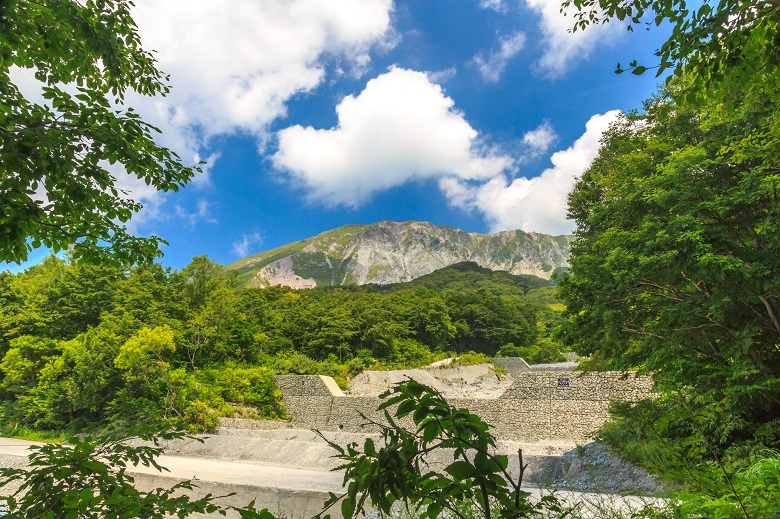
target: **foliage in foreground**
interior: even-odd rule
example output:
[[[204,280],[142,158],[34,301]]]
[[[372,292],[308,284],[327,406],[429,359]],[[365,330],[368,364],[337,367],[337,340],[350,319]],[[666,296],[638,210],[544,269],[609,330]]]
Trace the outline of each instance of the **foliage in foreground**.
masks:
[[[146,96],[165,95],[168,91],[165,75],[156,68],[153,55],[142,48],[137,28],[130,13],[132,3],[126,0],[79,1],[71,0],[13,0],[0,3],[0,184],[0,261],[25,262],[31,249],[43,246],[56,252],[71,247],[76,257],[103,263],[131,264],[163,255],[158,246],[165,241],[155,236],[146,238],[130,235],[125,224],[142,206],[120,189],[117,177],[125,174],[160,191],[176,191],[191,179],[195,169],[183,166],[177,154],[155,143],[152,134],[160,132],[125,105],[125,94],[134,92]],[[36,100],[36,88],[20,88],[19,78],[35,75],[43,101]]]
[[[708,0],[692,3],[681,0],[563,0],[563,11],[572,13],[575,19],[574,30],[584,29],[590,25],[617,21],[625,23],[630,31],[636,26],[653,27],[671,27],[671,34],[655,53],[659,60],[659,64],[646,66],[634,59],[627,69],[638,76],[650,69],[657,69],[657,78],[669,69],[674,73],[668,77],[667,84],[686,75],[691,82],[685,92],[686,99],[693,104],[703,97],[714,95],[726,101],[736,95],[752,90],[752,94],[778,101],[777,77],[780,60],[780,10],[775,0]],[[627,70],[618,65],[616,73],[621,73]]]
[[[0,490],[18,482],[19,488],[6,498],[3,517],[7,519],[163,519],[171,517],[184,518],[194,513],[213,513],[221,510],[214,502],[215,496],[208,494],[198,499],[192,499],[181,492],[196,487],[191,481],[183,481],[167,489],[159,488],[143,492],[134,486],[135,479],[126,471],[135,466],[151,467],[161,472],[166,470],[158,464],[155,458],[163,452],[158,442],[183,437],[180,433],[144,429],[136,432],[137,438],[128,438],[125,431],[116,430],[102,435],[70,438],[68,444],[48,444],[32,447],[28,467],[15,469],[9,468],[0,469]],[[240,511],[245,519],[273,519],[266,511],[256,512],[252,506]],[[128,442],[135,439],[149,441],[152,445],[134,445]]]
[[[468,519],[465,510],[487,519],[492,517],[517,518],[548,516],[552,513],[565,515],[555,496],[545,496],[535,503],[529,499],[530,494],[521,489],[524,468],[520,450],[520,474],[513,475],[508,472],[508,456],[494,454],[495,440],[488,431],[489,425],[467,410],[453,407],[435,390],[412,380],[398,384],[380,396],[384,399],[377,410],[384,410],[386,424],[376,423],[382,430],[382,444],[377,446],[371,438],[366,439],[360,451],[354,442],[345,448],[325,439],[337,452],[336,457],[345,462],[335,470],[345,470],[344,483],[348,491],[342,496],[331,495],[328,506],[341,502],[341,515],[346,519],[360,516],[368,504],[390,516],[397,501],[411,505],[422,519],[436,519],[445,511],[452,517]],[[446,449],[451,450],[453,460],[440,472],[430,469],[427,459],[432,452]],[[404,420],[413,422],[411,431],[401,424]]]
[[[729,423],[713,431],[710,441],[724,446],[751,440],[761,426],[780,418],[780,208],[778,105],[772,98],[735,95],[728,103],[714,96],[694,109],[683,101],[679,92],[685,88],[685,77],[647,103],[645,114],[625,114],[604,134],[602,150],[570,194],[569,213],[577,222],[576,238],[572,246],[572,272],[560,282],[562,298],[568,303],[563,338],[580,354],[591,355],[607,369],[639,369],[654,373],[654,380],[660,389],[694,394],[702,406],[721,401]]]

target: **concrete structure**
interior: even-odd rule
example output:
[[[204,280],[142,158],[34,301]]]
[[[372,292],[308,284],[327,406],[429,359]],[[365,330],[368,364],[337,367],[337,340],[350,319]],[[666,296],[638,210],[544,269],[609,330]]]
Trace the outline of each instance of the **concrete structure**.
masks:
[[[491,425],[491,432],[500,440],[521,442],[558,441],[571,442],[585,442],[591,439],[594,433],[608,418],[608,407],[611,400],[633,401],[651,396],[652,382],[650,377],[614,372],[599,373],[545,372],[525,371],[513,375],[514,383],[498,398],[470,398],[448,399],[452,405],[469,409]],[[377,397],[344,395],[340,390],[333,390],[334,385],[329,376],[293,376],[277,376],[287,412],[295,427],[317,429],[327,431],[376,432],[380,429],[374,422],[384,422],[383,415],[376,410],[381,400]]]
[[[493,361],[494,366],[501,369],[506,373],[513,377],[521,373],[526,372],[531,370],[530,366],[526,362],[525,360],[519,357],[495,357]]]

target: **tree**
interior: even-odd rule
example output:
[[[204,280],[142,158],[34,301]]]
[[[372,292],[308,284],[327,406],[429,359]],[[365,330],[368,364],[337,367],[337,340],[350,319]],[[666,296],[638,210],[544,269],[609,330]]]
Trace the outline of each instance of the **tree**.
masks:
[[[570,215],[577,222],[571,260],[571,275],[561,279],[561,294],[567,305],[564,339],[580,353],[593,355],[608,367],[622,369],[636,367],[654,372],[659,387],[691,390],[704,403],[724,400],[731,423],[718,433],[723,444],[751,437],[759,425],[780,419],[780,177],[777,141],[768,139],[779,105],[769,99],[733,98],[730,104],[712,96],[694,110],[680,98],[674,84],[646,105],[647,114],[626,114],[605,134],[602,150],[569,196]]]
[[[145,327],[140,330],[123,344],[114,360],[114,365],[122,371],[127,381],[131,382],[140,380],[150,383],[160,377],[160,373],[166,371],[169,366],[164,357],[166,353],[171,353],[175,351],[174,334],[168,326],[151,328]]]
[[[7,395],[23,397],[37,384],[41,369],[52,359],[60,355],[62,351],[61,346],[54,340],[30,336],[20,336],[10,341],[10,347],[0,362],[0,372],[3,376],[0,382],[0,390]]]
[[[230,324],[237,320],[236,304],[238,300],[237,293],[233,289],[221,287],[214,290],[210,293],[204,304],[193,312],[193,316],[187,324],[188,339],[185,345],[189,362],[194,369],[200,364],[209,361],[223,361],[236,356],[235,346],[232,342],[231,329]]]
[[[185,279],[185,286],[186,298],[189,303],[190,309],[197,309],[207,301],[213,291],[221,287],[234,287],[235,283],[235,278],[230,278],[225,272],[224,268],[220,265],[214,262],[206,255],[193,257],[190,263],[183,269],[182,274]]]
[[[26,418],[25,422],[39,428],[59,429],[66,428],[73,431],[88,429],[105,422],[114,413],[126,420],[131,417],[126,408],[117,413],[112,402],[118,392],[127,386],[119,371],[114,365],[114,360],[123,344],[128,340],[138,324],[125,317],[108,316],[97,326],[69,341],[61,342],[62,354],[41,367],[38,384],[29,391],[29,398],[20,399],[25,406]]]
[[[142,206],[117,186],[117,176],[128,174],[162,191],[176,190],[185,185],[194,174],[193,168],[183,166],[177,154],[154,143],[153,133],[160,131],[145,122],[124,101],[129,90],[147,96],[164,95],[169,91],[151,53],[143,49],[127,0],[78,1],[72,0],[8,0],[0,2],[0,203],[0,261],[25,261],[31,249],[44,246],[56,252],[72,246],[74,258],[129,263],[161,256],[159,245],[165,241],[158,237],[143,238],[130,235],[124,225]],[[44,103],[34,102],[14,81],[24,71],[32,71],[39,84]]]
[[[686,93],[691,100],[706,92],[713,93],[727,99],[736,92],[752,88],[757,84],[766,86],[763,95],[776,95],[780,60],[780,4],[775,0],[707,0],[691,5],[684,0],[565,0],[562,7],[564,11],[573,5],[577,10],[574,30],[585,29],[588,25],[609,22],[612,18],[628,22],[628,29],[632,30],[635,25],[657,26],[670,23],[673,32],[656,53],[660,60],[657,70],[658,77],[669,68],[673,70],[673,77],[689,76],[689,83]],[[635,59],[629,66],[633,74],[642,74],[651,67],[639,65]],[[625,71],[618,65],[617,73]]]

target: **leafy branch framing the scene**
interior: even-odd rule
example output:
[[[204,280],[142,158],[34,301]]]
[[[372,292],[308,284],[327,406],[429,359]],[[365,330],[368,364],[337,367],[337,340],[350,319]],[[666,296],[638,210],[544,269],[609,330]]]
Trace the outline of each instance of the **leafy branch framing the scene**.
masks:
[[[438,391],[413,380],[408,380],[398,384],[380,396],[384,400],[377,409],[384,412],[386,423],[370,422],[381,429],[383,446],[378,447],[372,438],[366,438],[361,451],[354,442],[345,448],[319,434],[337,453],[335,457],[345,462],[334,470],[344,470],[344,480],[347,490],[342,496],[332,494],[323,513],[340,501],[342,516],[346,519],[357,517],[369,503],[384,514],[390,514],[396,502],[414,506],[421,519],[436,519],[443,511],[458,519],[467,519],[464,507],[487,519],[543,517],[543,513],[556,513],[566,517],[554,495],[543,496],[536,504],[529,500],[530,494],[521,488],[525,466],[519,450],[520,471],[516,478],[509,473],[507,455],[495,454],[495,440],[488,430],[489,426],[477,416],[467,410],[452,407]],[[427,458],[432,452],[451,448],[452,460],[441,472],[429,468]],[[413,433],[398,422],[411,417],[415,429]]]
[[[155,143],[152,136],[160,130],[144,121],[131,107],[125,108],[125,96],[129,91],[148,96],[168,94],[167,77],[156,68],[153,55],[142,48],[136,26],[130,14],[132,2],[125,0],[0,0],[0,208],[0,261],[24,262],[32,249],[43,246],[56,252],[72,246],[74,258],[125,264],[150,260],[160,255],[161,237],[135,237],[124,226],[142,206],[117,178],[127,174],[160,191],[176,191],[191,179],[197,168],[185,167],[174,152]],[[35,101],[36,89],[43,100]]]
[[[154,459],[162,453],[160,441],[183,437],[181,433],[160,431],[151,429],[138,431],[136,439],[152,442],[152,445],[133,446],[125,431],[117,430],[93,437],[72,438],[65,444],[48,444],[31,447],[32,452],[29,457],[29,467],[0,469],[0,489],[21,481],[16,491],[6,499],[7,510],[3,516],[8,519],[37,517],[48,519],[79,517],[85,519],[106,519],[117,518],[159,519],[174,516],[182,518],[196,512],[209,514],[218,510],[211,493],[195,501],[181,494],[181,490],[193,490],[191,481],[180,482],[167,489],[158,488],[147,492],[138,490],[134,485],[134,479],[126,470],[130,466],[152,467],[160,471],[166,470]]]
[[[134,478],[127,471],[134,466],[151,467],[161,472],[166,471],[155,459],[164,452],[160,442],[192,437],[180,432],[149,426],[139,426],[132,430],[116,429],[102,434],[68,438],[67,443],[32,446],[28,466],[20,468],[0,468],[0,489],[4,490],[16,487],[5,499],[4,519],[153,519],[184,518],[196,513],[226,515],[229,510],[238,513],[242,519],[276,519],[267,509],[257,510],[254,501],[242,508],[222,507],[215,502],[219,499],[233,494],[218,497],[209,493],[194,500],[184,493],[197,488],[191,480],[180,481],[169,488],[156,488],[147,492],[136,488]]]
[[[649,28],[667,24],[671,26],[671,34],[656,52],[660,62],[657,66],[640,65],[636,59],[627,68],[634,74],[640,75],[649,69],[656,68],[658,77],[669,69],[673,71],[672,78],[688,75],[692,80],[686,96],[692,101],[702,94],[717,94],[725,98],[757,82],[757,77],[765,78],[770,89],[777,92],[779,84],[777,70],[780,63],[780,3],[776,0],[705,0],[699,4],[680,0],[563,0],[562,12],[576,8],[574,30],[582,30],[590,25],[607,23],[614,19],[626,23],[629,30],[640,24]],[[621,73],[627,70],[618,65],[616,72]]]

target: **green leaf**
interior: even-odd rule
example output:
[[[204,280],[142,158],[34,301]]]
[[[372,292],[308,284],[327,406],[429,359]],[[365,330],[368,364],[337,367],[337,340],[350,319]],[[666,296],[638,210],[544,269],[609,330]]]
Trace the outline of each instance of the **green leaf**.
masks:
[[[351,496],[347,496],[342,500],[341,507],[341,514],[344,519],[349,519],[353,517],[355,510],[355,501]]]
[[[444,470],[451,475],[458,481],[462,481],[467,479],[471,477],[475,474],[475,470],[471,463],[465,461],[459,460],[447,466]]]
[[[415,410],[416,406],[416,402],[410,400],[406,400],[401,402],[398,407],[396,411],[395,415],[400,418],[406,416],[411,412]]]

